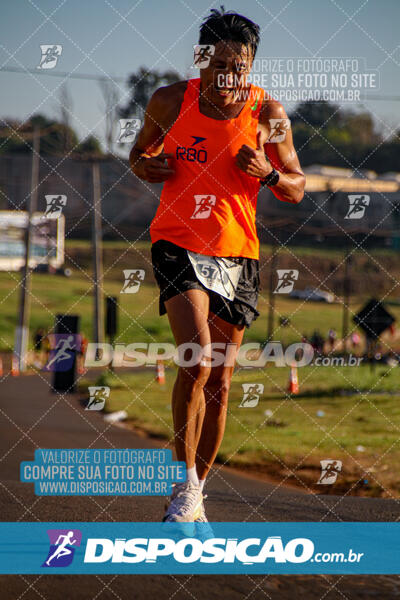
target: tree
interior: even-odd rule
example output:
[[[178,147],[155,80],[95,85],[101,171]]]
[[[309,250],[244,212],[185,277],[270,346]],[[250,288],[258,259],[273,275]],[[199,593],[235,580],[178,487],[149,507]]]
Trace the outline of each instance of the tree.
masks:
[[[169,85],[182,79],[177,72],[171,70],[163,73],[142,67],[138,71],[129,76],[128,85],[131,89],[130,98],[126,106],[119,109],[119,114],[121,118],[137,117],[142,118],[146,107],[150,98],[156,89],[163,85]]]
[[[383,143],[383,136],[378,130],[371,114],[367,112],[357,112],[343,109],[328,102],[302,102],[290,115],[295,146],[298,152],[301,164],[305,167],[313,163],[351,168],[357,172],[358,166],[362,169],[371,169],[377,172],[395,171],[399,170],[398,149],[400,145],[398,137]]]
[[[2,140],[0,147],[0,154],[8,154],[13,153],[24,154],[28,154],[32,152],[32,140],[34,127],[40,127],[40,153],[43,155],[63,155],[68,154],[72,157],[79,154],[92,152],[95,154],[102,154],[101,146],[97,139],[92,136],[90,136],[80,143],[74,130],[70,127],[53,119],[50,119],[41,114],[37,114],[31,117],[29,121],[23,122],[12,120],[4,121],[0,126],[0,137]]]
[[[344,124],[346,128],[353,140],[357,140],[361,146],[373,146],[379,144],[382,138],[380,134],[377,133],[375,124],[371,114],[367,112],[354,113],[349,111],[344,114]]]
[[[342,115],[339,106],[332,104],[327,101],[316,102],[306,101],[299,104],[290,116],[292,125],[301,123],[316,128],[322,127],[328,124],[331,126],[340,126]]]
[[[79,144],[76,150],[77,154],[87,155],[94,156],[94,155],[99,156],[103,154],[100,142],[95,136],[90,135]]]

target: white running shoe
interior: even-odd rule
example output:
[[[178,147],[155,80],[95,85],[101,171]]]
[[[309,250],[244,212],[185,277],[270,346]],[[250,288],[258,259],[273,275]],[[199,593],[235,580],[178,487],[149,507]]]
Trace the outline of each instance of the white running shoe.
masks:
[[[173,522],[177,523],[194,522],[197,518],[201,516],[201,511],[203,496],[199,488],[189,481],[186,481],[181,483],[175,484],[173,490],[170,502],[166,510],[163,520],[165,522]]]
[[[199,517],[195,519],[195,533],[196,537],[202,541],[215,537],[213,530],[207,519],[204,506],[204,502],[202,500],[201,504],[201,508],[200,512]],[[207,499],[207,495],[203,495],[203,500]]]
[[[205,513],[204,500],[207,499],[208,496],[207,495],[203,495],[202,501],[200,507],[200,512],[199,516],[195,520],[196,523],[208,523],[208,520]]]

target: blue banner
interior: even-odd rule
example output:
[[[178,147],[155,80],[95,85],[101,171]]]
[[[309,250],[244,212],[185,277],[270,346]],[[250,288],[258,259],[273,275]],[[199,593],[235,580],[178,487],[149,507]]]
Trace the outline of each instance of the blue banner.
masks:
[[[173,483],[186,480],[186,466],[184,462],[174,461],[171,449],[36,449],[34,461],[22,461],[20,467],[20,481],[34,483],[35,495],[58,496],[91,496],[158,495],[167,496],[171,494]]]
[[[400,574],[400,523],[363,523],[355,522],[339,523],[287,522],[261,523],[217,523],[203,524],[141,523],[120,522],[86,523],[82,522],[64,523],[0,523],[0,574],[245,574]]]

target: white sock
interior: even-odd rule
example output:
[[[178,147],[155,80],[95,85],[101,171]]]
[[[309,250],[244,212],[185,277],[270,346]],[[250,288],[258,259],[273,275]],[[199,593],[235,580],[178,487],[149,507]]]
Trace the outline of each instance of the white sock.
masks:
[[[206,479],[201,479],[203,480],[199,480],[199,486],[201,493],[203,490]]]
[[[196,468],[195,466],[191,468],[187,468],[187,481],[189,481],[196,486],[199,486],[199,482],[197,474]]]

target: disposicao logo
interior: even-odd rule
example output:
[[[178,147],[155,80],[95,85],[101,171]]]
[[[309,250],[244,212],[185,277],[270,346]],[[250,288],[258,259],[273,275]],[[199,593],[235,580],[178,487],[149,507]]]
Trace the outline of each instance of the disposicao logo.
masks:
[[[42,565],[42,567],[68,567],[72,562],[75,551],[75,547],[80,546],[82,538],[82,534],[80,530],[70,529],[52,529],[47,531],[48,537],[49,535],[50,546],[46,560]]]
[[[237,561],[249,565],[257,563],[265,563],[266,559],[271,559],[278,563],[303,563],[311,559],[314,552],[314,544],[309,538],[295,538],[290,540],[284,545],[280,536],[271,536],[263,540],[259,538],[248,538],[241,540],[230,538],[212,538],[202,541],[196,538],[185,538],[178,541],[170,538],[118,538],[114,540],[107,538],[88,538],[84,558],[84,563],[105,563],[109,561],[113,563],[155,563],[160,559],[167,557],[173,558],[177,563],[233,563]]]

